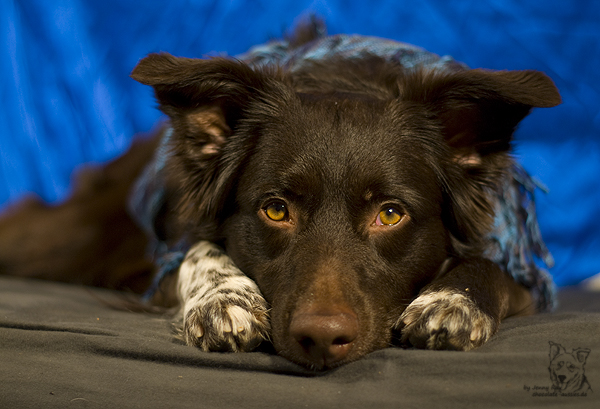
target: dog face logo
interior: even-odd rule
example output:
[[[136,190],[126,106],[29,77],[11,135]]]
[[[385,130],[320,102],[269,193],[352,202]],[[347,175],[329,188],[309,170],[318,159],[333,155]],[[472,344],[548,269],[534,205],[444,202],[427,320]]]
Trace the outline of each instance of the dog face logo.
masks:
[[[549,370],[552,383],[552,388],[563,393],[580,393],[592,391],[585,375],[585,364],[590,351],[589,349],[581,348],[573,349],[569,354],[562,345],[553,342],[549,342],[550,346],[549,356],[550,360]]]

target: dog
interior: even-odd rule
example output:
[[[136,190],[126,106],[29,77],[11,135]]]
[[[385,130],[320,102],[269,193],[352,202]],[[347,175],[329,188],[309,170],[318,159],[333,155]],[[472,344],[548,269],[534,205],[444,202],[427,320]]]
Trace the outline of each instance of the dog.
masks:
[[[553,342],[549,342],[550,346],[549,356],[550,360],[549,370],[552,383],[552,388],[563,393],[585,393],[592,390],[585,375],[585,364],[590,351],[589,349],[581,348],[574,349],[568,354],[563,346]]]
[[[299,29],[292,39],[257,48],[240,58],[188,59],[163,53],[149,55],[140,61],[130,76],[153,89],[162,111],[170,118],[157,154],[134,189],[138,194],[133,208],[156,248],[163,248],[158,265],[162,271],[150,296],[180,305],[181,339],[206,351],[248,351],[269,340],[277,353],[295,363],[317,370],[334,368],[395,344],[430,349],[472,350],[488,341],[506,316],[533,312],[536,304],[532,291],[488,254],[493,245],[491,237],[502,187],[513,183],[514,163],[510,155],[512,135],[519,122],[535,107],[553,107],[561,102],[555,84],[542,72],[470,70],[461,64],[394,41],[355,36],[325,36],[317,24]]]

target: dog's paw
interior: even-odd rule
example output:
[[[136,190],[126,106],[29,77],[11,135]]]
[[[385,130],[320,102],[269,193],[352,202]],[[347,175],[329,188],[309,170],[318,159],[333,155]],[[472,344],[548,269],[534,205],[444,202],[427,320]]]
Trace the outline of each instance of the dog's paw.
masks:
[[[268,337],[270,328],[267,304],[255,282],[238,269],[224,251],[212,243],[205,241],[199,241],[189,250],[179,270],[178,277],[178,292],[182,309],[179,316],[179,336],[188,345],[198,347],[206,351],[250,351]]]
[[[254,283],[249,278],[241,276],[228,278],[228,288],[219,290],[198,299],[192,298],[185,303],[181,328],[181,336],[187,345],[194,346],[206,351],[222,351],[243,352],[252,350],[268,337],[270,327],[268,316],[267,304]]]
[[[402,327],[401,341],[418,348],[438,350],[469,350],[482,345],[491,337],[498,327],[497,321],[483,311],[467,296],[458,292],[449,290],[427,292],[419,296],[405,309],[398,322],[398,327]]]

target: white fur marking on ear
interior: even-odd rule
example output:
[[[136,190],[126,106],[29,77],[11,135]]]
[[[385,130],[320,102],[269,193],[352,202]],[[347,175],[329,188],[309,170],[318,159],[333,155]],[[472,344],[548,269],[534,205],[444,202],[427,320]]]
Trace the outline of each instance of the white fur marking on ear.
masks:
[[[462,155],[460,154],[455,156],[455,162],[464,167],[472,167],[476,166],[481,165],[482,161],[482,160],[480,155],[476,153],[472,153],[467,155]]]
[[[201,148],[201,149],[202,154],[209,156],[211,156],[217,154],[221,149],[222,144],[209,143],[205,145]]]
[[[211,132],[213,134],[221,134],[225,131],[229,131],[230,129],[225,120],[225,116],[223,110],[218,106],[204,106],[186,114],[187,119],[196,126]]]
[[[217,106],[203,107],[195,111],[185,115],[186,120],[191,129],[195,133],[204,134],[209,136],[210,140],[201,148],[201,152],[206,155],[213,155],[219,152],[221,148],[226,142],[226,137],[232,132],[229,126],[226,122],[224,114],[221,108]]]

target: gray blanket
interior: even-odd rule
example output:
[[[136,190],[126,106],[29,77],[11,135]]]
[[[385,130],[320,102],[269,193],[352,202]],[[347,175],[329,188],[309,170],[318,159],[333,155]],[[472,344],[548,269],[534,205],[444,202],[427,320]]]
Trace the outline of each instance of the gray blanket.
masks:
[[[483,347],[471,352],[433,351],[393,348],[377,351],[358,361],[325,373],[312,373],[268,352],[258,352],[239,354],[202,352],[173,341],[168,318],[157,315],[116,310],[106,306],[119,300],[119,293],[42,281],[25,280],[0,276],[0,408],[28,407],[33,408],[169,408],[352,408],[525,407],[600,407],[600,294],[576,289],[563,289],[558,293],[559,307],[555,313],[506,319],[497,335]],[[585,375],[592,390],[585,393],[564,395],[552,389],[549,368],[550,342],[560,344],[568,351],[584,347],[590,350],[585,367]]]

